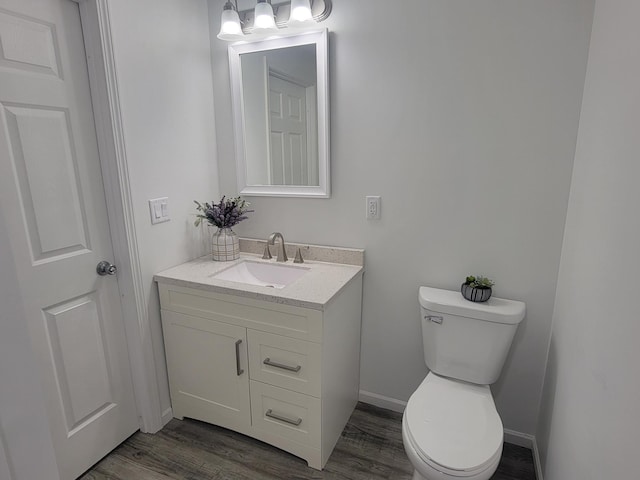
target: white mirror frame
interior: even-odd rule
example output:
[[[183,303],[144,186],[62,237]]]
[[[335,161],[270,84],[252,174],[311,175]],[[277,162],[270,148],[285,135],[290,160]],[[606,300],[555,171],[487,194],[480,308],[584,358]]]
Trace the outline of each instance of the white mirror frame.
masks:
[[[294,35],[248,43],[238,43],[229,45],[228,49],[230,70],[237,173],[237,182],[239,194],[249,196],[300,197],[330,198],[329,100],[328,84],[328,36],[326,28]],[[245,150],[245,126],[243,110],[242,72],[240,58],[241,54],[313,44],[316,48],[317,93],[319,186],[261,185],[247,185],[247,166]]]

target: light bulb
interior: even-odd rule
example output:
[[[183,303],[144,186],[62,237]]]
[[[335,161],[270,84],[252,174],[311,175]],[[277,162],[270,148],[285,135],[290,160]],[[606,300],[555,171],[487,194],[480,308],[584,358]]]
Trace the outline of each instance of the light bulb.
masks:
[[[257,30],[261,32],[270,31],[277,31],[277,27],[275,23],[273,10],[271,5],[265,1],[259,1],[255,7],[255,11],[254,30]]]
[[[293,24],[304,23],[311,23],[315,22],[312,15],[310,4],[309,0],[291,0],[291,10],[290,14],[289,23]]]
[[[230,2],[226,3],[221,16],[221,27],[217,37],[222,40],[232,41],[242,39],[244,36],[238,14]]]

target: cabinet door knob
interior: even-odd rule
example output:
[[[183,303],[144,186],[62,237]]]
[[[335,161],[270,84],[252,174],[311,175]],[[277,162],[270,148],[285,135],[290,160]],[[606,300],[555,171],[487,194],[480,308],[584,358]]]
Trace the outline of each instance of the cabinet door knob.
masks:
[[[240,366],[240,344],[242,343],[242,339],[236,340],[235,347],[236,364],[237,376],[243,375],[244,371]]]
[[[282,369],[294,372],[299,372],[301,368],[300,364],[296,366],[291,366],[272,361],[270,358],[266,358],[263,362],[263,364]]]

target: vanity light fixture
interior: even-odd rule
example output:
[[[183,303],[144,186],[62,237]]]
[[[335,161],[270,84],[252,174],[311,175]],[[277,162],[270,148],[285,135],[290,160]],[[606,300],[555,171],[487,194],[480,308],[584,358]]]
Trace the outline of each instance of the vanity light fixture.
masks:
[[[233,41],[241,40],[244,36],[239,16],[237,10],[237,1],[235,7],[230,0],[227,0],[223,8],[221,19],[221,27],[217,37],[222,40]]]
[[[289,24],[295,23],[296,25],[306,23],[316,23],[312,15],[311,6],[309,0],[291,0],[290,11]]]
[[[312,26],[328,17],[332,9],[332,0],[258,0],[254,9],[238,10],[237,1],[227,0],[223,8],[220,31],[217,37],[222,40],[234,42],[244,40],[258,40],[279,35],[288,35],[294,33],[301,33],[307,26]]]
[[[254,33],[259,33],[266,34],[275,33],[279,30],[276,24],[273,9],[268,0],[259,0],[255,8]]]

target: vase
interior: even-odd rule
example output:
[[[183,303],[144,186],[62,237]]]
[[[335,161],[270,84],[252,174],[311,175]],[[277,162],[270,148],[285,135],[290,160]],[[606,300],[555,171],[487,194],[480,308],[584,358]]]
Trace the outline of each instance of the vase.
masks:
[[[488,301],[492,294],[492,287],[472,287],[464,282],[461,286],[461,292],[464,298],[470,301],[479,303]]]
[[[230,261],[238,259],[240,253],[238,236],[234,233],[230,227],[221,227],[213,234],[212,241],[212,256],[214,261]]]

